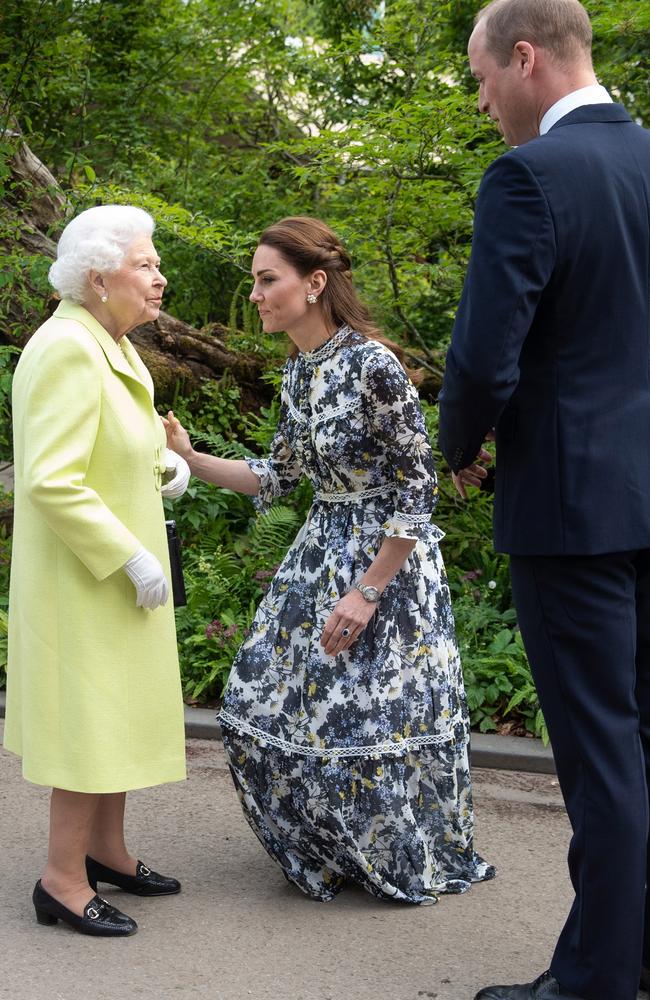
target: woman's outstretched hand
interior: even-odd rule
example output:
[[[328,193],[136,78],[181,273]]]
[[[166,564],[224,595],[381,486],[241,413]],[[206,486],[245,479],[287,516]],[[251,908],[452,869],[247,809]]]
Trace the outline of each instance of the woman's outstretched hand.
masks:
[[[167,436],[167,444],[168,448],[188,461],[194,452],[187,432],[171,410],[168,413],[167,418],[161,417]]]

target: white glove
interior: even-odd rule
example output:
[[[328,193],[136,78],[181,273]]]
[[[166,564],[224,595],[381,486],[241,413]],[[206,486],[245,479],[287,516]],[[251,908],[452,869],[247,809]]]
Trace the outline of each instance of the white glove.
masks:
[[[189,467],[185,459],[170,449],[165,449],[166,473],[174,473],[173,478],[161,487],[161,493],[164,498],[173,500],[182,496],[186,490],[191,476]]]
[[[162,566],[156,557],[142,546],[124,565],[124,569],[136,588],[137,595],[136,606],[152,610],[166,603],[169,595],[169,587]]]

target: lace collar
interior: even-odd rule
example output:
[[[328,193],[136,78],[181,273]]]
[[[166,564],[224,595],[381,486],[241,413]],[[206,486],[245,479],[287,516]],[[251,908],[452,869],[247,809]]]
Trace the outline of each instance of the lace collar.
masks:
[[[349,325],[345,324],[333,334],[331,338],[319,347],[310,352],[300,352],[298,356],[309,365],[314,366],[318,365],[327,360],[336,353],[338,349],[353,331]]]

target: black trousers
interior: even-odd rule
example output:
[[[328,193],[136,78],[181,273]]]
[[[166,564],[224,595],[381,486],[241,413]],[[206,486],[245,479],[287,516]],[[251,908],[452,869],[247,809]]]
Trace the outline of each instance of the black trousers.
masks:
[[[552,958],[551,971],[563,988],[588,1000],[636,1000],[641,964],[650,965],[650,913],[646,896],[648,861],[648,791],[650,776],[650,549],[596,556],[510,557],[513,589],[520,627],[549,731],[561,787],[573,831],[568,858],[575,899]]]

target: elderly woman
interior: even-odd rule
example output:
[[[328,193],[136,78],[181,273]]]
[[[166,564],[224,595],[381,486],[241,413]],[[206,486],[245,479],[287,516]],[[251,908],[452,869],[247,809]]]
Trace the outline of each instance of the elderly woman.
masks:
[[[39,924],[56,924],[60,919],[83,933],[105,936],[134,934],[137,923],[95,894],[98,880],[145,897],[179,892],[180,882],[157,874],[128,852],[123,834],[126,791],[185,778],[183,714],[172,605],[169,599],[169,566],[162,496],[181,496],[190,474],[183,460],[165,449],[165,432],[154,409],[152,379],[126,335],[134,326],[157,319],[166,282],[152,239],[154,220],[139,208],[107,205],[89,209],[71,221],[62,234],[49,280],[63,297],[54,315],[39,328],[24,349],[14,378],[15,518],[11,583],[5,748],[22,756],[25,779],[52,787],[48,859],[32,896]]]

